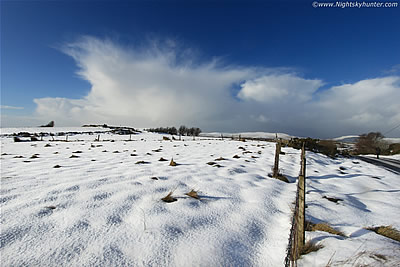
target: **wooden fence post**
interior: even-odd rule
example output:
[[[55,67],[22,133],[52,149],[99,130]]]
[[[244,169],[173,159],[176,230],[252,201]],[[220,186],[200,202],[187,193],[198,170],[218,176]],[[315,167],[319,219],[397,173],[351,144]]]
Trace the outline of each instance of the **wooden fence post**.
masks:
[[[301,175],[300,177],[299,175],[299,199],[298,216],[298,220],[297,224],[298,228],[298,245],[300,249],[305,243],[305,193],[305,177]]]
[[[279,157],[281,150],[281,146],[280,142],[277,142],[276,145],[275,158],[273,170],[273,174],[272,177],[277,178],[279,174]]]
[[[298,244],[300,248],[305,244],[305,190],[306,168],[306,163],[305,150],[305,146],[303,142],[303,145],[301,155],[301,169],[299,177],[298,185],[299,185],[299,196],[298,219]]]

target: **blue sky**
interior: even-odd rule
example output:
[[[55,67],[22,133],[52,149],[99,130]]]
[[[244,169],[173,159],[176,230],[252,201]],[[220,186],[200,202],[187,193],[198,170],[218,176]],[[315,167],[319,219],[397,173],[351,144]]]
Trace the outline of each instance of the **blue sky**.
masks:
[[[400,123],[399,110],[394,102],[387,102],[388,98],[394,99],[399,95],[400,33],[400,8],[313,8],[310,1],[16,1],[1,1],[1,84],[2,126],[31,126],[54,117],[58,126],[78,125],[88,123],[130,124],[137,127],[147,127],[165,123],[197,125],[208,131],[284,131],[291,134],[321,137],[361,133],[365,131],[385,131]],[[207,109],[194,109],[190,116],[176,115],[176,120],[167,120],[158,113],[181,112],[169,106],[180,106],[182,94]],[[173,98],[151,116],[141,102],[153,103],[154,95],[147,93],[157,86],[157,96],[165,93]],[[136,105],[137,118],[130,120],[123,112],[133,112],[128,107],[117,113],[118,103],[129,96]],[[199,82],[192,86],[186,80],[209,79],[215,75],[230,77],[210,85]],[[154,63],[148,73],[134,79],[131,72],[149,63]],[[106,53],[118,56],[111,61],[117,66],[126,66],[119,74],[105,66],[113,66],[104,57]],[[205,86],[214,88],[209,95],[218,101],[214,102],[198,91]],[[126,96],[105,102],[98,99],[106,96],[110,99],[119,94]],[[384,88],[377,96],[373,91],[376,86]],[[153,105],[163,106],[163,101],[155,99]],[[104,77],[114,85],[107,87]],[[400,136],[396,130],[388,135]],[[377,110],[377,106],[384,106],[386,110]],[[367,96],[362,99],[356,98],[359,94]],[[136,88],[130,89],[130,84],[135,84]],[[94,71],[102,72],[101,78]],[[105,107],[99,117],[99,109]],[[343,111],[345,105],[352,106]],[[165,76],[175,73],[166,80]],[[322,116],[314,117],[320,111]],[[232,99],[225,95],[228,91]]]

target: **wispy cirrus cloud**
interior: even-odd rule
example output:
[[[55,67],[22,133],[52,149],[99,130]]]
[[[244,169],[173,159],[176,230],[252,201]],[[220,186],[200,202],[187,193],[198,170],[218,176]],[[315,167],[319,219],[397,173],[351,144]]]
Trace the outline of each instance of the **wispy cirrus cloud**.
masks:
[[[325,137],[387,128],[386,124],[400,120],[400,108],[396,103],[399,98],[399,76],[393,76],[368,79],[352,84],[331,87],[325,90],[318,91],[324,84],[323,79],[307,79],[289,69],[230,65],[215,59],[199,62],[189,50],[178,49],[176,42],[155,42],[141,48],[124,47],[113,41],[89,37],[84,37],[76,42],[68,44],[63,48],[63,52],[74,58],[79,68],[78,74],[92,85],[88,95],[81,99],[55,98],[42,98],[34,100],[37,105],[36,116],[46,121],[56,120],[58,125],[78,125],[86,123],[128,124],[138,127],[148,127],[164,125],[196,125],[206,130],[237,131],[282,131],[292,134]]]
[[[4,105],[0,105],[1,110],[2,109],[3,109],[7,110],[5,109],[12,110],[21,110],[25,108],[23,107],[12,106]]]

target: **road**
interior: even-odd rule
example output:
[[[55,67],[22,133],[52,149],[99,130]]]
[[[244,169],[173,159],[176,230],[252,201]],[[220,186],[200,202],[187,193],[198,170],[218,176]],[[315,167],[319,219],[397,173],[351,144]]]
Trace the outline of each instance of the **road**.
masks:
[[[356,156],[357,158],[367,162],[373,164],[386,168],[395,173],[400,174],[400,162],[399,160],[384,158],[377,159],[372,157],[362,156]]]

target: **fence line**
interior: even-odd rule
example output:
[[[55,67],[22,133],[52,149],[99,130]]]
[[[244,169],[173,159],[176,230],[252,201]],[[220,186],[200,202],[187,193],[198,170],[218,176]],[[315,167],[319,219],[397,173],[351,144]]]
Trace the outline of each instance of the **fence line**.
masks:
[[[295,207],[294,213],[292,219],[292,223],[287,250],[287,254],[285,260],[285,266],[288,267],[297,266],[297,260],[300,256],[301,250],[305,242],[305,189],[306,169],[306,165],[305,148],[303,143],[301,155],[301,162],[300,173],[298,179]]]

